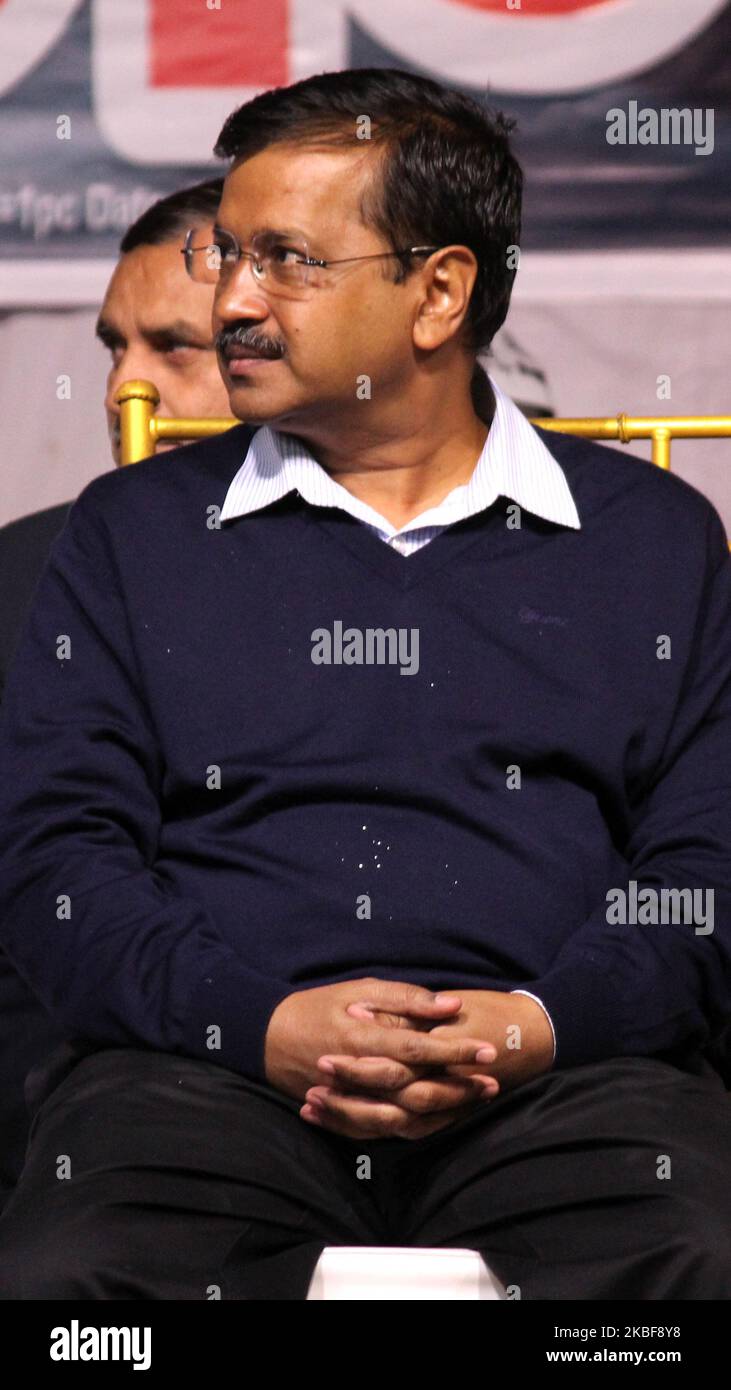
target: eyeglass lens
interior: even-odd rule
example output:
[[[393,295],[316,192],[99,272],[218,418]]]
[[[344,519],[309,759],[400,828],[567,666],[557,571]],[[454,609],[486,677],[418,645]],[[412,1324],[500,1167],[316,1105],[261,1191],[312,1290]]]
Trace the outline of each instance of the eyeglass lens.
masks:
[[[253,237],[248,254],[256,280],[273,287],[295,290],[307,287],[310,267],[306,263],[307,249],[304,243],[292,244],[279,240],[267,233]],[[187,239],[187,264],[192,278],[208,283],[214,283],[226,279],[239,263],[241,252],[236,237],[222,229],[217,229],[208,245],[196,244],[190,233]]]

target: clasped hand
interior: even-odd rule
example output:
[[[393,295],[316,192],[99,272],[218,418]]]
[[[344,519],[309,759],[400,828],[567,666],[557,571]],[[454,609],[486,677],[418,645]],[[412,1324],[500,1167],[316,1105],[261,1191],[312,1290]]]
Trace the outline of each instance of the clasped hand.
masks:
[[[351,1138],[400,1137],[415,1140],[447,1127],[499,1094],[550,1068],[553,1050],[552,1031],[544,1010],[530,997],[492,990],[463,990],[437,995],[417,985],[369,978],[289,994],[274,1010],[266,1038],[266,1072],[270,1083],[303,1101],[301,1119]],[[324,1053],[321,1038],[333,1038],[335,1045]]]

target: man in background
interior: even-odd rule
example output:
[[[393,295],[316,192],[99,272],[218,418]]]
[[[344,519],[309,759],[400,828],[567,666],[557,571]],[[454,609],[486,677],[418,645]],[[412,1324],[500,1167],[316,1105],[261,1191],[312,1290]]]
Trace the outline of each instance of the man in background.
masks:
[[[213,224],[224,181],[215,179],[179,190],[155,202],[129,227],[120,243],[120,259],[109,282],[95,330],[112,357],[104,402],[114,463],[119,466],[119,409],[113,398],[123,381],[133,379],[151,379],[160,393],[159,414],[174,416],[229,415],[228,398],[220,376],[211,331],[212,288],[194,284],[185,273],[181,248],[187,228]],[[25,614],[54,538],[62,528],[72,502],[68,501],[25,516],[0,528],[0,591],[4,595],[0,615],[0,697]],[[158,451],[175,447],[173,442],[161,442]]]

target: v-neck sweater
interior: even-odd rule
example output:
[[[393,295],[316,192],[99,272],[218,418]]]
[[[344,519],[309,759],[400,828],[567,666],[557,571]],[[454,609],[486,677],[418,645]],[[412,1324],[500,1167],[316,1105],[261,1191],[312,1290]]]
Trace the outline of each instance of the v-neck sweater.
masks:
[[[662,1056],[691,1071],[731,1009],[731,562],[719,513],[694,487],[654,466],[570,436],[540,432],[568,479],[583,524],[574,531],[522,510],[519,526],[506,498],[447,528],[414,554],[401,556],[346,511],[311,505],[295,493],[221,525],[220,508],[252,437],[244,427],[96,479],[82,491],[52,549],[10,672],[0,720],[0,937],[14,963],[64,1029],[97,1045],[142,1045],[199,1057],[264,1081],[264,1037],[275,1006],[292,991],[369,975],[441,989],[528,989],[544,1002],[556,1029],[556,1068],[622,1055]],[[715,925],[613,921],[615,896],[645,888],[715,892]]]

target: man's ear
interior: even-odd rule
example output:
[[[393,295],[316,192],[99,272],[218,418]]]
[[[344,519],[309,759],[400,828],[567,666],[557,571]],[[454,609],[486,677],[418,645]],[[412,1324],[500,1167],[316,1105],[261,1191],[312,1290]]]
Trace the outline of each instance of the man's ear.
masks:
[[[423,294],[414,325],[414,341],[417,348],[432,350],[458,334],[466,316],[477,273],[477,263],[473,252],[466,246],[455,245],[441,248],[425,270],[422,282]]]

